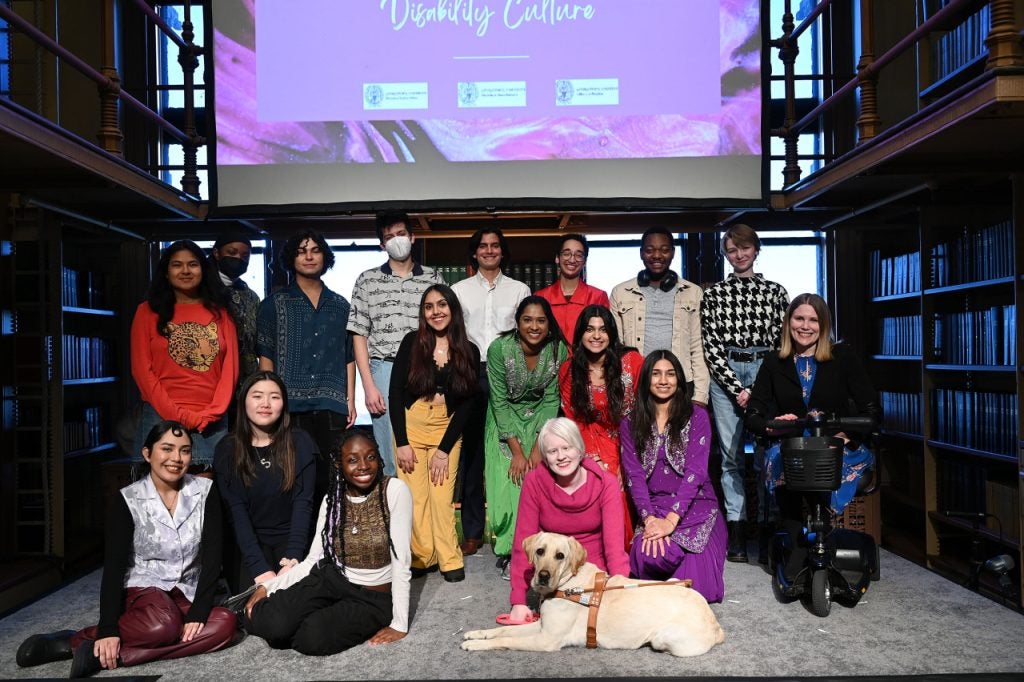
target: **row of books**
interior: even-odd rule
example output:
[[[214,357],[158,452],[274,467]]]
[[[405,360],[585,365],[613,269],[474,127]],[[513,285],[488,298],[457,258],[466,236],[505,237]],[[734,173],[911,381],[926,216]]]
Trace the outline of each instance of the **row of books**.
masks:
[[[986,512],[986,485],[987,477],[986,468],[976,461],[942,457],[937,460],[938,495],[937,508],[940,513],[950,512],[955,513],[971,513]]]
[[[64,451],[68,452],[95,447],[105,442],[104,410],[100,405],[79,410],[80,418],[70,418],[66,416],[63,429],[64,439]]]
[[[920,252],[914,252],[883,258],[880,250],[873,250],[870,255],[870,283],[872,297],[880,297],[917,292],[921,291],[921,273]]]
[[[876,322],[877,332],[877,344],[878,352],[883,355],[916,356],[922,355],[921,315],[908,315],[902,316],[882,318]]]
[[[938,81],[955,72],[962,66],[987,53],[985,42],[990,26],[990,7],[986,5],[959,25],[933,40],[931,47],[932,72],[934,81]]]
[[[994,306],[985,310],[956,313],[936,314],[934,329],[934,356],[940,362],[953,364],[996,365],[1014,366],[1016,362],[1016,307],[1012,305]]]
[[[948,444],[1012,456],[1016,451],[1017,425],[1017,394],[941,389],[935,389],[932,393],[932,414],[936,439]]]
[[[65,306],[89,308],[107,308],[107,301],[105,290],[105,279],[102,273],[75,270],[67,267],[62,267],[62,301]]]
[[[922,430],[921,405],[921,395],[917,393],[909,393],[886,391],[879,392],[883,414],[882,425],[885,430],[911,434],[920,434]]]
[[[965,226],[961,235],[955,239],[933,246],[931,250],[931,267],[930,286],[939,287],[1013,276],[1014,269],[1013,224],[1008,220],[974,231]]]
[[[551,285],[556,279],[557,273],[554,261],[542,262],[513,263],[508,270],[507,275],[512,278],[524,282],[534,292]],[[462,265],[439,265],[434,267],[445,282],[450,285],[467,278],[466,266]]]
[[[65,333],[62,338],[63,360],[63,378],[68,379],[82,379],[107,377],[116,374],[116,366],[112,342],[108,339],[93,337],[81,337]]]

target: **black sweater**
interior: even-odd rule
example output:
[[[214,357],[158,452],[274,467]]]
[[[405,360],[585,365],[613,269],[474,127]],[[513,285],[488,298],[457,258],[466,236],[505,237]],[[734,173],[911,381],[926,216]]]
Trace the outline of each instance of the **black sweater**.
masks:
[[[259,544],[276,544],[287,540],[286,557],[302,561],[307,550],[312,530],[313,499],[316,475],[315,459],[318,454],[318,449],[312,438],[302,429],[292,428],[291,435],[295,451],[295,480],[291,490],[287,492],[281,491],[282,473],[278,467],[256,466],[256,477],[247,488],[238,474],[234,462],[235,436],[230,436],[222,439],[216,447],[214,463],[217,485],[229,510],[236,540],[250,575],[254,577],[268,571],[278,571],[279,567],[269,565]]]
[[[405,410],[421,398],[430,396],[415,395],[410,392],[407,384],[410,372],[411,355],[417,332],[413,331],[405,336],[394,359],[389,392],[389,412],[397,446],[401,447],[409,444],[407,433]],[[438,449],[449,454],[461,436],[466,421],[472,409],[472,401],[480,397],[478,392],[474,392],[467,396],[457,396],[450,390],[444,390],[445,402],[449,418],[449,423]],[[435,368],[435,381],[441,383],[446,389],[450,387],[451,380],[450,363],[443,370]],[[479,351],[470,343],[472,367],[479,367]]]

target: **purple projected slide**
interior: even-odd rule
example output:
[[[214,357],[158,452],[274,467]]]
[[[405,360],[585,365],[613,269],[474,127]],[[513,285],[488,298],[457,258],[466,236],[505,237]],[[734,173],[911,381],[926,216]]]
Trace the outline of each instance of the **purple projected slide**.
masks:
[[[361,119],[530,117],[599,115],[715,114],[720,106],[718,0],[595,1],[585,4],[525,1],[435,0],[431,3],[396,0],[340,2],[333,0],[259,0],[256,7],[258,117],[262,121],[320,121]],[[354,27],[337,40],[325,34],[340,27]],[[666,64],[677,64],[675,78],[665,78]],[[318,65],[339,65],[335,70]]]
[[[217,159],[219,165],[458,162],[576,159],[643,159],[706,156],[760,155],[760,45],[758,0],[594,0],[578,3],[543,0],[218,0],[214,15],[232,19],[214,26],[214,65],[216,73]]]

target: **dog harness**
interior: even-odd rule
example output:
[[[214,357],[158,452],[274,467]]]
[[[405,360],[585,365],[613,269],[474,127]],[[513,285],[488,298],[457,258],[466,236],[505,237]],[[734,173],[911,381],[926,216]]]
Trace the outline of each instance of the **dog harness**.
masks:
[[[588,616],[586,640],[586,648],[591,649],[598,648],[596,627],[598,611],[601,604],[603,594],[606,590],[629,589],[656,586],[673,586],[692,587],[692,579],[663,582],[648,582],[644,583],[607,586],[608,575],[602,571],[598,571],[595,575],[593,587],[589,588],[579,587],[556,591],[552,594],[552,598],[561,598],[588,607]]]

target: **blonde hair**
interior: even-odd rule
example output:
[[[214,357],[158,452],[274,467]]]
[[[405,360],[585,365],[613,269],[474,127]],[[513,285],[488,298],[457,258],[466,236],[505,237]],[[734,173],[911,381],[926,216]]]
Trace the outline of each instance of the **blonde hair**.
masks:
[[[585,454],[585,448],[580,430],[577,425],[573,420],[563,417],[555,417],[546,421],[540,430],[537,437],[540,445],[542,455],[545,449],[545,444],[544,439],[550,435],[555,436],[562,439],[577,450],[581,456]]]
[[[799,294],[794,298],[787,309],[783,323],[779,354],[779,358],[787,358],[793,355],[794,349],[791,332],[791,318],[797,308],[803,305],[808,305],[813,308],[818,318],[819,328],[819,335],[814,356],[817,361],[827,361],[832,360],[832,328],[831,315],[828,307],[823,298],[816,294],[810,293]]]

